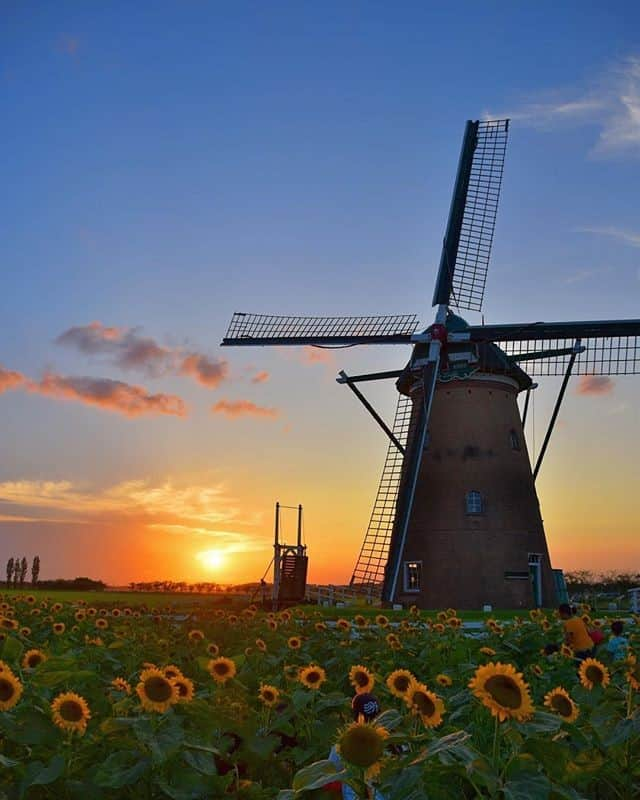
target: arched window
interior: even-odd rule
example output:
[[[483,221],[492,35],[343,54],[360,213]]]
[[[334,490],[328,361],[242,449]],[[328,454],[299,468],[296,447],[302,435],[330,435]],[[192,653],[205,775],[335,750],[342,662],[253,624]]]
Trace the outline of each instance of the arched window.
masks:
[[[483,502],[482,495],[477,490],[471,490],[466,495],[466,514],[479,514],[483,513]]]

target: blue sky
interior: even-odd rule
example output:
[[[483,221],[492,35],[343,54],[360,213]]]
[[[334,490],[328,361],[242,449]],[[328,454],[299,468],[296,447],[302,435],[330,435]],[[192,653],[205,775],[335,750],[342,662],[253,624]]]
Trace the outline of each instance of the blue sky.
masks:
[[[243,3],[175,2],[106,4],[5,2],[0,10],[0,67],[4,108],[0,221],[2,269],[0,366],[38,382],[46,374],[116,380],[182,399],[187,415],[148,414],[131,418],[56,392],[7,391],[0,395],[0,483],[25,486],[25,503],[4,502],[0,514],[38,519],[52,510],[42,497],[58,493],[57,507],[86,539],[110,541],[95,518],[76,518],[85,501],[129,480],[151,488],[220,486],[216,508],[224,522],[192,535],[215,542],[221,530],[264,543],[270,534],[272,501],[306,502],[309,531],[345,530],[344,568],[336,578],[348,579],[375,490],[385,444],[346,391],[333,383],[338,368],[357,371],[398,367],[407,353],[379,348],[339,354],[333,361],[309,363],[306,355],[268,351],[222,352],[217,348],[233,310],[310,314],[418,313],[426,325],[433,319],[430,303],[464,123],[487,114],[513,118],[485,308],[487,322],[639,317],[640,233],[637,204],[640,173],[640,8],[634,3],[456,3]],[[552,552],[554,519],[561,536],[576,535],[580,519],[565,520],[567,496],[580,506],[580,486],[595,491],[596,527],[607,525],[606,506],[614,498],[626,536],[639,522],[637,510],[616,481],[594,478],[592,465],[603,456],[629,479],[639,476],[628,442],[638,443],[637,378],[620,378],[606,397],[569,396],[540,489]],[[191,352],[230,362],[224,381],[206,386],[174,364],[155,373],[118,364],[113,352],[89,353],[54,343],[60,333],[95,321],[153,339],[178,359]],[[50,570],[75,574],[84,566],[57,523],[4,521],[0,527],[9,548],[51,547]],[[209,411],[220,400],[249,402],[278,414],[232,418]],[[538,391],[538,440],[558,385],[550,381]],[[395,396],[379,386],[371,394],[390,416]],[[331,559],[317,542],[315,564],[325,578]],[[147,528],[126,528],[142,547],[151,547]],[[576,484],[564,498],[558,487],[571,474]],[[145,505],[145,525],[176,524],[154,518]],[[134,575],[134,567],[112,574],[113,579]],[[269,372],[269,381],[252,382],[258,372]],[[256,544],[255,566],[267,552]],[[188,578],[188,559],[175,568]]]

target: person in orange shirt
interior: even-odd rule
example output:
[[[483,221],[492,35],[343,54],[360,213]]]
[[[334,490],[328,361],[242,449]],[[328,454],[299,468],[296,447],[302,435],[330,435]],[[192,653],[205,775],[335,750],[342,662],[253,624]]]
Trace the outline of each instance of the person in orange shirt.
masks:
[[[594,645],[593,641],[590,636],[586,625],[582,619],[575,616],[569,604],[564,603],[559,606],[559,616],[563,621],[565,636],[565,643],[573,649],[575,657],[580,661],[593,655]]]

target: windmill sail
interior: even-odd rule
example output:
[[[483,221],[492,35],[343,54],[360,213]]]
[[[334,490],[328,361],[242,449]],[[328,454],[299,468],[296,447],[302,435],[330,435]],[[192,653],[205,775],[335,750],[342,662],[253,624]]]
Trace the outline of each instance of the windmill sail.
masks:
[[[392,441],[389,441],[386,457],[372,512],[366,534],[353,573],[350,584],[355,588],[369,591],[378,595],[381,591],[395,517],[395,510],[403,463],[403,455]],[[412,406],[410,398],[399,394],[393,426],[393,434],[404,448],[407,442]]]
[[[509,125],[509,119],[467,123],[437,280],[433,298],[433,305],[443,304],[480,312],[482,306],[499,200]]]

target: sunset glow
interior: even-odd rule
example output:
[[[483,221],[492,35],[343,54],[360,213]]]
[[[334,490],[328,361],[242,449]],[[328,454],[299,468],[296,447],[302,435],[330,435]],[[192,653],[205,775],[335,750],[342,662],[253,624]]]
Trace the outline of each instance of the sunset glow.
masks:
[[[226,559],[225,555],[221,552],[217,550],[209,550],[198,553],[197,558],[205,567],[211,570],[217,570],[224,566]]]

